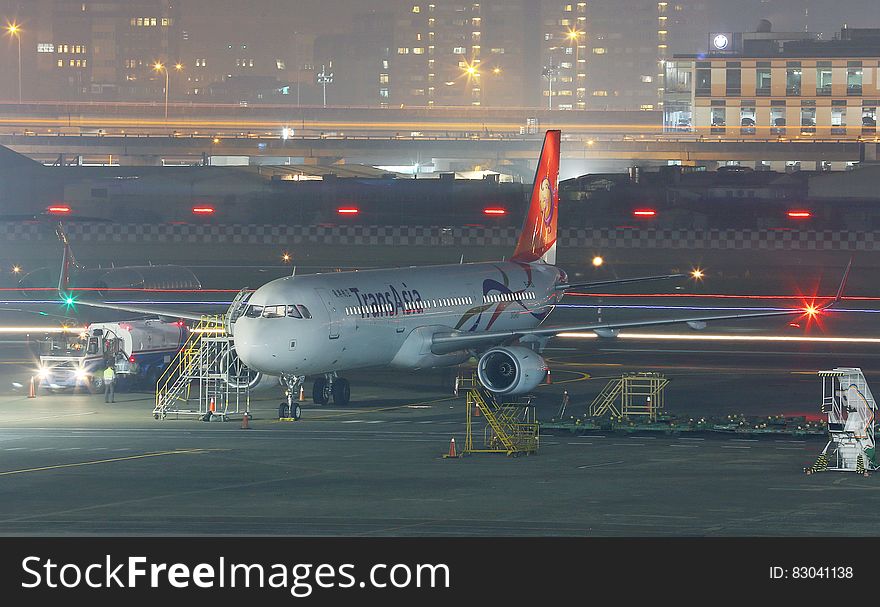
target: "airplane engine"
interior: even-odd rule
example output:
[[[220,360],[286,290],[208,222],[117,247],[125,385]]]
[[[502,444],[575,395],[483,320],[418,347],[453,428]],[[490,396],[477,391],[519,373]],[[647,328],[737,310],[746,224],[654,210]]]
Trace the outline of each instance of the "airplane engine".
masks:
[[[531,391],[544,381],[547,371],[547,366],[543,358],[531,349],[519,346],[493,348],[483,354],[478,363],[477,370],[479,379],[482,385],[492,392],[497,394],[514,395],[523,394]]]
[[[280,384],[280,380],[278,376],[264,374],[261,372],[250,369],[235,355],[235,351],[232,350],[233,361],[229,368],[229,386],[236,389],[241,389],[248,388],[252,391],[260,391],[273,388],[277,388]],[[225,372],[227,365],[225,356],[221,362],[219,371]]]

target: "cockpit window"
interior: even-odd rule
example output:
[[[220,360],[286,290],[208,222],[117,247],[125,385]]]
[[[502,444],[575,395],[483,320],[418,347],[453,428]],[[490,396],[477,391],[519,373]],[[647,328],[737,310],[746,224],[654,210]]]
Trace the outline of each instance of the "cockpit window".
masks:
[[[303,317],[295,305],[288,305],[287,308],[287,316],[300,319]]]
[[[255,305],[250,305],[246,311],[245,316],[249,318],[257,318],[261,316],[263,310],[263,306]]]
[[[274,306],[266,306],[263,310],[262,316],[266,318],[280,318],[285,316],[286,306],[280,305]]]
[[[301,313],[303,318],[306,319],[311,319],[312,317],[311,313],[310,312],[306,306],[302,305],[297,305],[298,308]]]

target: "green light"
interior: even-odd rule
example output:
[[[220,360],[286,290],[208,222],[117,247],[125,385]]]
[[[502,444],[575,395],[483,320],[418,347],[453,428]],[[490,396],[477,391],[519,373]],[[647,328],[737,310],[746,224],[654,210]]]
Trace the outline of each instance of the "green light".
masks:
[[[75,302],[74,298],[69,296],[65,299],[65,304],[68,306],[72,306]]]

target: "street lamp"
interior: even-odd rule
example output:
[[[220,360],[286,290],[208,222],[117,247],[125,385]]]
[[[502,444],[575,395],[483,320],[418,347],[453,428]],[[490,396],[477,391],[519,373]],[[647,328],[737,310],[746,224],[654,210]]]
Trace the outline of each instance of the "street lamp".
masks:
[[[574,78],[575,86],[575,99],[579,101],[578,90],[580,88],[579,73],[580,68],[579,59],[580,37],[583,32],[580,30],[574,29],[576,30],[569,30],[567,34],[568,39],[575,44],[575,68],[574,72],[575,76]]]
[[[14,22],[10,23],[7,23],[6,30],[9,35],[14,37],[17,39],[18,47],[18,88],[19,104],[22,104],[22,79],[21,56],[21,35],[22,31],[20,25]]]
[[[556,79],[556,76],[559,68],[554,64],[551,56],[550,64],[544,67],[542,74],[547,79],[549,84],[548,99],[548,109],[553,109],[552,99],[553,93],[553,83]]]
[[[152,68],[158,72],[165,72],[165,110],[164,108],[165,119],[167,122],[168,116],[168,106],[170,82],[169,75],[169,71],[163,63],[157,61]],[[183,68],[183,64],[177,63],[175,66],[176,71],[180,72]]]

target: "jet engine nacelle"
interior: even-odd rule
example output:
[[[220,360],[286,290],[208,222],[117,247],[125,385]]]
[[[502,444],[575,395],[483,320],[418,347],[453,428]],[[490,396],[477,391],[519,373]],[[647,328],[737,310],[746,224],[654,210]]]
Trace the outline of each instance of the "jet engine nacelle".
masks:
[[[518,346],[498,347],[491,349],[482,355],[477,366],[478,377],[482,385],[492,392],[497,394],[514,395],[523,394],[531,391],[543,382],[547,373],[547,365],[541,356],[529,348]]]
[[[266,374],[248,368],[237,356],[234,349],[227,354],[223,356],[220,362],[220,366],[216,371],[219,373],[228,373],[228,383],[231,388],[236,389],[243,389],[247,388],[251,391],[259,391],[273,388],[277,388],[280,384],[280,377]],[[233,358],[231,364],[227,364],[227,358],[230,354]]]

